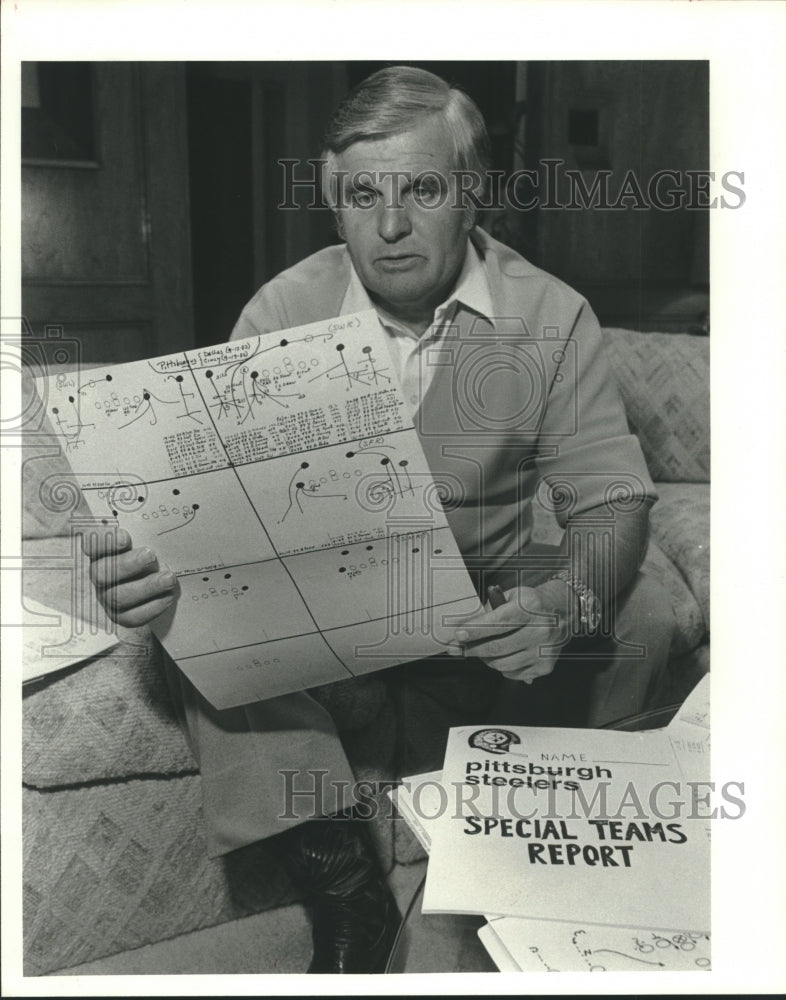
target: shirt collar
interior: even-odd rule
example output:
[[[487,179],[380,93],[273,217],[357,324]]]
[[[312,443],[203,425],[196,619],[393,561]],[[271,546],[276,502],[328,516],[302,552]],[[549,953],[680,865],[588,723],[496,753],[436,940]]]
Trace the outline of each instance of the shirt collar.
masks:
[[[424,336],[437,331],[445,319],[452,319],[458,304],[481,315],[493,324],[493,311],[489,286],[485,267],[472,241],[468,240],[467,250],[457,282],[448,298],[435,309],[434,320]],[[353,265],[350,260],[350,281],[341,306],[340,314],[349,314],[375,308]],[[414,333],[394,318],[377,309],[380,321],[389,332],[406,335],[411,338],[418,339]]]

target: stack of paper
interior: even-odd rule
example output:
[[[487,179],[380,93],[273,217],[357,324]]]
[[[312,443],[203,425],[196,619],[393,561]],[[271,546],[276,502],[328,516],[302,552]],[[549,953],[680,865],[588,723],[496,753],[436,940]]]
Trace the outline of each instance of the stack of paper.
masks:
[[[430,855],[423,911],[483,913],[488,922],[478,933],[492,958],[502,971],[558,971],[701,970],[710,968],[709,903],[709,812],[705,783],[709,777],[709,680],[705,677],[666,730],[637,733],[591,730],[501,728],[451,730],[444,771],[408,777],[396,791],[397,807]]]

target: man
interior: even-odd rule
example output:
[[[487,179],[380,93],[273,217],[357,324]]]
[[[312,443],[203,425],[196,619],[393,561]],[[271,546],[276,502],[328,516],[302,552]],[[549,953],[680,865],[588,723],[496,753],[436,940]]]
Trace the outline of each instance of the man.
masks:
[[[448,653],[481,659],[518,690],[526,690],[530,721],[597,725],[642,708],[667,658],[671,631],[670,601],[639,570],[647,542],[648,510],[655,496],[637,440],[631,436],[603,354],[597,322],[583,299],[475,227],[471,180],[486,175],[488,140],[480,112],[464,94],[424,70],[398,67],[375,73],[339,106],[325,135],[326,184],[344,244],[319,252],[267,283],[245,308],[231,337],[252,337],[373,306],[379,316],[433,475],[441,486],[451,527],[483,598],[492,584],[504,586],[505,599],[457,628]],[[324,814],[351,815],[352,801],[336,791],[353,776],[327,712],[306,691],[227,711],[213,710],[178,671],[173,681],[201,771],[210,851],[217,855],[270,836],[290,871],[314,902],[314,972],[380,970],[399,916],[357,822],[309,821],[306,808],[286,830],[280,817],[282,770],[327,769],[335,783]],[[153,553],[134,550],[126,535],[114,551],[90,549],[94,583],[117,622],[133,626],[149,622],[176,600],[176,582],[159,570]],[[550,487],[558,519],[566,531],[562,563],[538,559],[531,541],[531,500],[540,483]]]

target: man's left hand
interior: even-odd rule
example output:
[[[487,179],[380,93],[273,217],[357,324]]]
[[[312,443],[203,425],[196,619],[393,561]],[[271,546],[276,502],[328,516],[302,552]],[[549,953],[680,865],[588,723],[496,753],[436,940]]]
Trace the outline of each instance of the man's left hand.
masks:
[[[511,679],[532,683],[536,678],[552,673],[561,648],[566,640],[566,631],[563,618],[557,609],[547,608],[539,591],[529,587],[518,587],[506,592],[507,603],[494,609],[477,613],[457,628],[452,641],[446,649],[451,655],[476,657]]]

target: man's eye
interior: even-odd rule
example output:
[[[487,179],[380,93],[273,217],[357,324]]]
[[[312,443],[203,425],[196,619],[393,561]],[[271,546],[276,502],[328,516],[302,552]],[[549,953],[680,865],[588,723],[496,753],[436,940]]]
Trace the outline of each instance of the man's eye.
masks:
[[[351,196],[351,202],[353,206],[363,208],[369,208],[376,202],[376,192],[365,189],[354,191]]]
[[[417,204],[429,206],[436,204],[440,199],[441,191],[439,185],[433,181],[426,181],[414,185],[412,190],[414,198]]]

